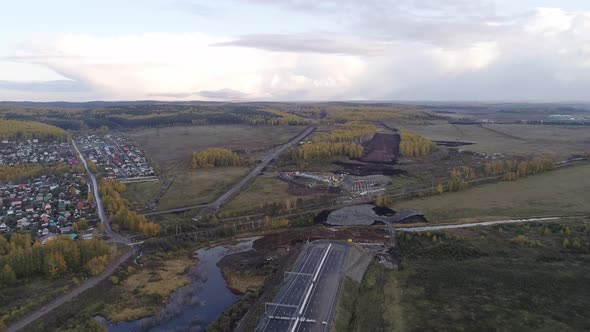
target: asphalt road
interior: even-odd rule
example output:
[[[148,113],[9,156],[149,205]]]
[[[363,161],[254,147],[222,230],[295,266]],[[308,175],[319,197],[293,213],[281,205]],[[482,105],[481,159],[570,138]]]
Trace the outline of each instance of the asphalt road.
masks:
[[[295,323],[294,318],[300,316],[301,308],[304,307],[301,317],[306,319],[298,322],[297,331],[328,331],[334,310],[342,273],[342,269],[347,247],[346,245],[333,243],[327,255],[328,243],[324,242],[317,242],[309,245],[302,251],[292,269],[293,274],[289,275],[283,283],[272,302],[281,305],[268,305],[265,316],[258,325],[257,331],[290,331]],[[318,272],[316,280],[313,284],[313,275]],[[319,271],[320,265],[325,255],[325,260]],[[308,293],[311,295],[305,300]],[[310,294],[309,288],[313,287]]]
[[[78,287],[58,297],[45,306],[43,311],[39,310],[36,311],[27,317],[13,324],[7,328],[6,332],[14,332],[23,329],[34,321],[48,314],[53,310],[87,290],[95,286],[106,278],[113,274],[120,265],[137,252],[133,249],[127,252],[113,262],[99,275],[91,278],[85,281]]]
[[[41,311],[37,311],[8,327],[7,332],[17,331],[23,328],[70,300],[79,295],[83,292],[95,286],[100,282],[114,273],[119,266],[138,251],[133,247],[107,267],[102,273],[85,281],[79,286],[53,300],[45,306],[45,310]],[[95,176],[90,170],[85,159],[80,152],[73,139],[72,143],[90,178],[92,183],[92,188],[97,206],[97,212],[105,231],[110,238],[110,242],[126,245],[131,244],[130,240],[112,230],[104,209],[98,190],[98,184]]]
[[[123,244],[127,244],[131,243],[128,239],[112,230],[103,206],[102,201],[100,197],[98,189],[98,184],[95,175],[91,172],[85,159],[78,148],[74,140],[72,140],[72,144],[84,166],[92,183],[92,188],[97,206],[97,212],[103,226],[105,233],[110,237],[110,241]]]
[[[216,211],[225,204],[235,195],[241,191],[248,183],[261,173],[261,172],[272,160],[276,158],[286,150],[292,147],[315,130],[315,127],[309,126],[297,136],[285,144],[277,148],[272,149],[250,173],[243,178],[226,192],[219,197],[213,202],[209,204],[198,205],[160,211],[143,214],[147,216],[157,215],[182,212],[195,209],[206,208],[210,208]]]

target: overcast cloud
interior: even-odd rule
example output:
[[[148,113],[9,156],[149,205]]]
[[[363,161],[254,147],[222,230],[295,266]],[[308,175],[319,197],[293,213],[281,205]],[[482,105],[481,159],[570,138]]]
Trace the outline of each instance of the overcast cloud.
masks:
[[[31,64],[48,68],[67,81],[19,84],[8,82],[0,75],[0,99],[99,99],[112,100],[156,98],[166,100],[464,100],[541,100],[545,101],[588,100],[586,92],[590,87],[590,12],[552,8],[529,8],[515,12],[494,1],[448,0],[444,1],[426,0],[358,0],[323,1],[299,0],[272,1],[260,0],[225,0],[214,6],[188,1],[170,3],[177,12],[192,9],[199,26],[183,31],[158,31],[158,24],[139,32],[112,34],[98,34],[86,31],[63,31],[48,38],[29,37],[18,42],[4,58],[4,62]],[[246,15],[243,21],[224,22],[239,27],[240,33],[223,33],[203,28],[215,20],[229,17],[228,7],[250,12],[273,11],[290,19],[299,31],[286,33],[279,25],[276,30],[262,28]]]

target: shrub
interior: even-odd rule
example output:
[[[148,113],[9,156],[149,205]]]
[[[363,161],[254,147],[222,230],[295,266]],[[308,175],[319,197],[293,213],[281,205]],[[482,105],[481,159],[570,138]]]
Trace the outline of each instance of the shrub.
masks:
[[[109,281],[114,285],[120,284],[119,283],[119,278],[116,276],[111,276],[110,278],[109,276]]]

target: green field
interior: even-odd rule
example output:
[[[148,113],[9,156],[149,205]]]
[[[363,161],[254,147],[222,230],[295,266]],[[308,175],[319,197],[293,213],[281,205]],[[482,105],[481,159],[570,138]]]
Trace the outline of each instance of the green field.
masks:
[[[210,203],[232,186],[232,185],[249,172],[249,168],[245,167],[228,167],[226,168],[208,169],[186,170],[178,175],[167,192],[161,199],[158,209],[163,210],[181,207]]]
[[[299,198],[306,199],[312,197],[322,195],[318,194],[301,196],[292,195],[287,192],[288,187],[287,183],[276,178],[276,174],[270,174],[257,177],[254,181],[247,186],[245,190],[241,192],[226,205],[222,210],[222,212],[228,212],[244,210],[270,203],[281,203],[287,200],[295,201]]]
[[[149,181],[151,182],[130,183],[126,184],[127,190],[125,195],[130,202],[132,208],[139,210],[144,209],[149,202],[152,197],[157,193],[160,188],[160,181]]]
[[[590,201],[587,196],[590,191],[590,165],[586,164],[553,171],[520,179],[514,182],[501,182],[476,186],[460,192],[445,193],[440,195],[400,202],[392,204],[394,209],[405,208],[417,209],[425,213],[428,220],[433,223],[475,220],[492,220],[496,219],[551,215],[590,214]]]
[[[590,129],[580,126],[552,126],[505,124],[487,124],[482,127],[475,125],[458,125],[454,126],[444,121],[436,121],[431,125],[403,125],[402,127],[432,140],[456,141],[459,136],[463,142],[471,142],[477,144],[461,147],[465,150],[484,153],[502,153],[510,155],[555,154],[566,157],[570,154],[589,151]]]
[[[235,167],[227,168],[190,170],[189,163],[191,153],[211,147],[221,147],[245,152],[247,156],[256,158],[275,145],[284,143],[302,131],[304,127],[282,126],[268,126],[260,127],[240,125],[219,125],[215,126],[181,126],[156,129],[145,129],[130,131],[126,133],[159,167],[161,171],[160,177],[173,183],[161,199],[157,210],[162,210],[201,204],[212,201],[248,172],[249,168],[245,167]],[[161,186],[161,182],[146,183],[129,185],[126,196],[131,202],[134,207],[143,208],[159,190]]]
[[[385,270],[375,263],[369,268],[360,286],[349,279],[343,285],[333,331],[478,331],[482,330],[519,331],[581,331],[590,329],[590,301],[586,285],[590,284],[590,268],[588,264],[590,219],[579,219],[574,221],[516,224],[407,235],[399,233],[402,264],[401,271]],[[580,247],[562,245],[565,238],[572,243],[577,240]],[[542,235],[546,228],[548,234]],[[529,242],[517,241],[523,239]]]
[[[154,129],[145,129],[127,132],[126,135],[135,141],[138,146],[147,153],[149,157],[156,161],[163,170],[168,168],[180,162],[188,162],[191,153],[211,147],[221,147],[233,150],[254,150],[267,149],[275,145],[284,143],[302,131],[304,127],[283,126],[261,127],[238,125],[214,125],[210,126],[183,126]]]

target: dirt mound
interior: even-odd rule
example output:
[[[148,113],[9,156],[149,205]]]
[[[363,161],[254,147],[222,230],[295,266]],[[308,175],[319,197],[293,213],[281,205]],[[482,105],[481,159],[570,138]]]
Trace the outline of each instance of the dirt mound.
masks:
[[[427,222],[427,220],[422,212],[410,209],[401,209],[392,217],[387,220],[393,223],[416,223],[420,222],[422,223]]]
[[[358,205],[345,207],[334,211],[328,216],[326,223],[330,225],[345,226],[360,225],[364,225],[366,226],[371,225],[383,218],[375,213],[374,208],[375,206],[371,204],[364,204],[362,205]]]
[[[399,155],[399,151],[400,135],[396,134],[390,134],[376,133],[366,147],[364,156],[361,160],[366,162],[381,163],[385,163],[390,164],[395,162]]]
[[[343,240],[352,239],[357,242],[384,242],[389,236],[389,232],[383,229],[374,227],[355,227],[337,228],[319,227],[321,228],[290,229],[286,231],[278,233],[270,234],[259,239],[254,242],[254,248],[257,250],[275,250],[280,247],[288,247],[302,242],[322,239]]]

